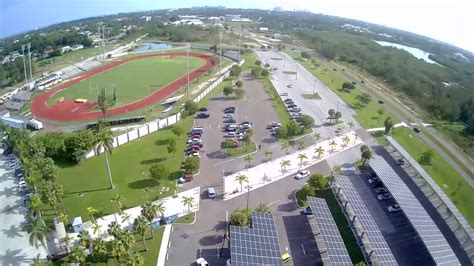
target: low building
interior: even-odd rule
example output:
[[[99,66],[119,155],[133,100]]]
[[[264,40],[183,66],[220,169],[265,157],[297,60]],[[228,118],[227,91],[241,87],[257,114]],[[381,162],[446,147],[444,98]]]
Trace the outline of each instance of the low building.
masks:
[[[41,90],[42,90],[52,85],[56,84],[61,81],[62,81],[61,73],[60,72],[56,72],[44,76],[36,81],[35,84],[36,89]]]
[[[75,45],[71,47],[72,51],[83,49],[85,47],[81,44],[76,44],[78,45]]]
[[[186,20],[181,20],[173,22],[171,23],[174,25],[195,25],[202,26],[205,24],[199,19],[184,19]]]
[[[65,46],[61,48],[61,53],[64,53],[69,52],[73,49],[69,46]]]
[[[269,31],[268,27],[260,27],[259,30],[259,32],[268,32]]]

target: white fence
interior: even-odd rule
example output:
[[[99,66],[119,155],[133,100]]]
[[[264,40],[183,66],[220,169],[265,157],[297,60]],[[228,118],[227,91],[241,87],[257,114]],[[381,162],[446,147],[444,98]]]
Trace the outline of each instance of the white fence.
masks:
[[[163,128],[167,127],[176,123],[181,120],[181,113],[179,112],[177,113],[162,119],[158,119],[145,124],[142,126],[133,130],[118,136],[114,137],[113,142],[113,146],[114,148],[157,131]],[[232,65],[222,70],[224,71],[222,76],[211,84],[192,101],[196,102],[196,103],[202,100],[206,95],[220,84],[223,80],[229,76],[229,70]],[[85,157],[87,159],[97,155],[97,149],[93,149],[86,154]],[[103,148],[99,149],[99,153],[103,153]],[[241,65],[245,62],[242,60],[239,65]]]

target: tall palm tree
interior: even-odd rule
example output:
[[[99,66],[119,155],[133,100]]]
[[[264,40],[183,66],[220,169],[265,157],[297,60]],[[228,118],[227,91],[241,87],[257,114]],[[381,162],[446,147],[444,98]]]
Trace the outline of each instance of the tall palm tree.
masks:
[[[156,205],[152,202],[149,200],[148,200],[142,205],[141,206],[141,215],[143,215],[147,220],[151,229],[152,240],[153,239],[154,239],[153,229],[151,227],[151,223],[153,220],[157,215],[158,210],[157,209],[157,205]]]
[[[40,186],[40,180],[39,176],[35,173],[31,173],[28,175],[26,175],[26,181],[29,185],[29,186],[33,187],[34,192],[37,193],[38,193],[38,189],[37,188],[39,184]]]
[[[62,211],[65,212],[64,208],[63,199],[64,193],[63,186],[56,183],[53,183],[53,193],[56,199],[56,202],[60,204],[61,206]]]
[[[128,226],[130,226],[130,222],[129,221],[131,217],[131,215],[125,212],[122,212],[121,219],[122,219],[121,222],[123,223],[127,222],[128,224]]]
[[[59,216],[58,217],[61,222],[65,225],[66,228],[69,222],[69,218],[67,214],[68,213],[63,212],[60,212]]]
[[[30,204],[32,212],[36,215],[38,220],[41,221],[46,227],[44,220],[42,216],[42,212],[41,208],[42,204],[41,197],[37,194],[31,194],[30,197]]]
[[[91,217],[91,218],[95,223],[96,219],[95,221],[95,217],[94,215],[98,212],[95,208],[91,207],[89,207],[85,210],[87,210],[89,217]]]
[[[299,143],[299,150],[303,150],[305,146],[305,144],[304,140],[301,140]]]
[[[109,179],[110,187],[110,189],[114,189],[114,184],[112,178],[108,156],[109,153],[112,154],[113,146],[113,141],[114,137],[111,131],[111,130],[106,128],[104,120],[99,120],[98,123],[99,127],[97,133],[96,131],[97,148],[97,152],[98,156],[100,155],[99,151],[104,150],[106,166],[107,171]]]
[[[281,149],[286,151],[285,152],[287,155],[289,152],[289,148],[290,146],[288,141],[284,140],[285,141],[282,141],[281,145]]]
[[[314,134],[314,138],[316,143],[321,139],[321,134],[317,132],[317,133]]]
[[[291,165],[291,162],[288,160],[282,160],[280,164],[281,168],[281,170],[284,174],[286,171],[287,167]]]
[[[179,187],[176,181],[172,180],[170,180],[167,184],[168,187],[173,191],[174,195],[176,195],[178,190],[179,190]]]
[[[120,260],[121,258],[126,252],[125,248],[122,242],[122,241],[115,239],[111,241],[111,253],[110,253],[120,264]]]
[[[350,140],[349,135],[348,137],[347,135],[343,137],[342,142],[343,142],[343,146],[347,146],[349,144]]]
[[[113,203],[117,210],[119,214],[122,214],[122,210],[124,197],[121,195],[117,193],[115,193],[115,194],[111,201]],[[114,217],[117,222],[117,217],[115,212],[114,214]]]
[[[333,139],[329,144],[331,147],[331,154],[334,150],[334,146],[338,145],[337,144],[335,140]]]
[[[91,240],[92,240],[90,235],[88,231],[86,230],[82,230],[78,235],[81,240],[81,243],[84,249],[86,249],[90,247],[91,245]]]
[[[47,236],[48,230],[44,223],[42,222],[38,219],[33,219],[28,229],[29,235],[29,240],[30,244],[35,246],[37,249],[41,244],[44,249],[47,255],[50,255],[49,251],[46,245],[46,241],[45,241]]]
[[[325,150],[321,147],[323,146],[319,146],[319,147],[315,149],[315,154],[316,152],[317,156],[318,159],[322,157],[321,156],[324,154]]]
[[[354,139],[354,143],[355,143],[358,137],[358,136],[356,132],[353,133]]]
[[[248,177],[242,174],[238,174],[235,178],[235,182],[236,181],[240,184],[241,188],[240,190],[242,193],[243,189],[243,184],[245,183],[249,183],[249,181]]]
[[[352,121],[348,122],[348,125],[351,131],[354,127],[354,123],[355,122]]]
[[[189,197],[183,196],[181,203],[185,206],[189,207],[188,208],[188,213],[192,212],[191,211],[191,209],[194,204],[194,199],[193,197]]]
[[[94,257],[101,258],[105,258],[107,255],[108,251],[107,247],[107,243],[100,237],[93,240],[93,244],[92,253]]]
[[[86,255],[84,254],[84,250],[78,246],[76,246],[72,248],[72,251],[69,257],[69,262],[73,263],[82,264],[84,263],[86,259]]]
[[[137,233],[141,235],[143,244],[146,251],[148,251],[148,247],[147,247],[145,239],[145,235],[148,231],[149,229],[146,218],[143,216],[138,216],[134,221],[134,227]]]
[[[122,229],[119,224],[115,221],[112,221],[108,226],[107,233],[112,236],[116,239],[119,239],[121,232],[122,234]]]
[[[265,154],[266,160],[267,162],[270,161],[273,154],[273,152],[269,150],[266,150],[264,154]]]
[[[45,192],[44,195],[46,199],[46,200],[50,206],[54,209],[55,214],[57,214],[57,206],[58,202],[53,190],[51,186],[46,186]]]
[[[165,213],[166,208],[162,202],[160,202],[157,204],[156,205],[157,214],[161,217],[163,217]]]
[[[253,160],[253,157],[249,154],[247,155],[242,159],[247,162],[246,168],[248,169],[251,165],[251,161]]]
[[[126,250],[130,250],[133,246],[135,242],[135,239],[133,233],[129,230],[124,230],[120,236],[120,240],[121,240]]]
[[[124,263],[128,266],[139,266],[144,265],[144,259],[138,252],[132,251],[127,253],[126,252],[124,259]]]
[[[300,161],[300,166],[302,165],[304,160],[308,159],[308,156],[307,158],[306,154],[301,153],[297,155],[297,157]]]

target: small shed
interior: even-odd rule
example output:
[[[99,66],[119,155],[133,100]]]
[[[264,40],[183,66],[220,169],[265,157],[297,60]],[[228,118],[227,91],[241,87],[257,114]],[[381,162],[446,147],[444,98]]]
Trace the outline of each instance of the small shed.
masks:
[[[76,217],[73,219],[72,226],[74,233],[79,233],[84,230],[82,219],[81,217]]]

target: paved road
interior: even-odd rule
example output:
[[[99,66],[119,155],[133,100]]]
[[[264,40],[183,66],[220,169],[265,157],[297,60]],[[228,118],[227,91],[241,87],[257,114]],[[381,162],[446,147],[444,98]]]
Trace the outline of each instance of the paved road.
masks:
[[[45,258],[45,251],[40,247],[37,249],[29,244],[29,235],[25,229],[25,216],[26,210],[21,203],[17,187],[17,181],[12,170],[5,170],[8,163],[3,155],[3,149],[0,148],[0,207],[1,211],[0,216],[0,261],[2,265],[29,265],[37,254]]]

